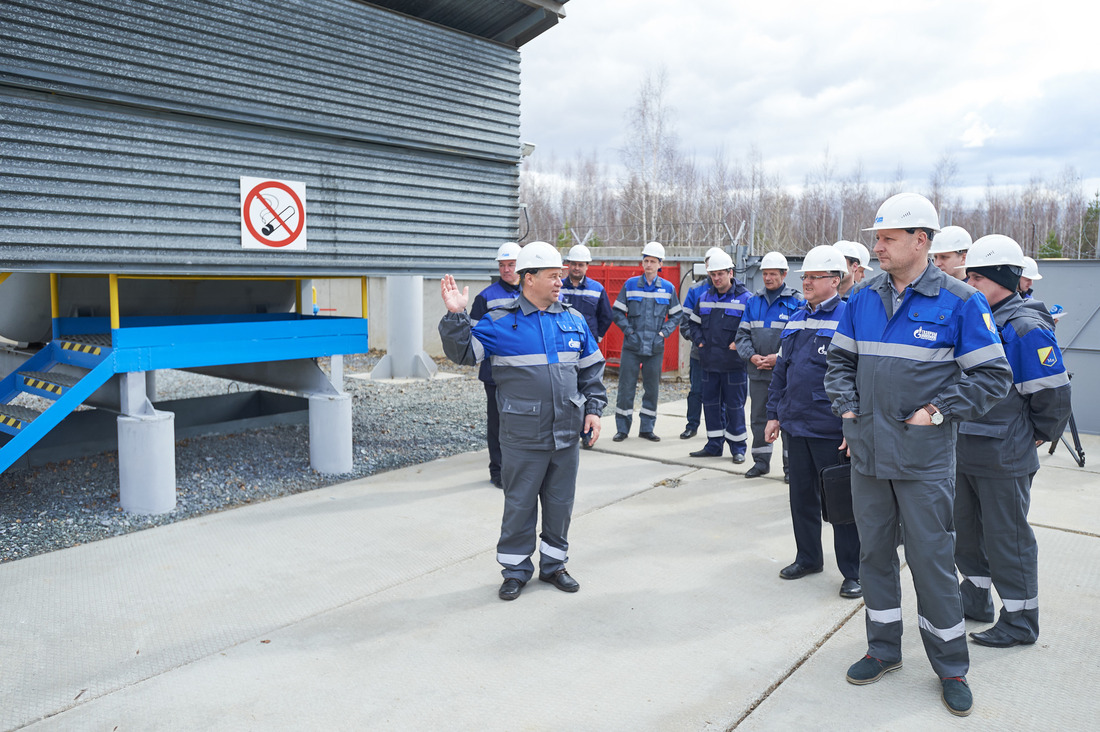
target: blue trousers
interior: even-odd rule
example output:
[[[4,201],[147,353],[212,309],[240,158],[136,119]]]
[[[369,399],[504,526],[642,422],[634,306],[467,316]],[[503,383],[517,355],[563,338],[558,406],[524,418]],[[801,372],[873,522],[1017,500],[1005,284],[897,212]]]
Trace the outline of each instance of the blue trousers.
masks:
[[[702,402],[702,385],[701,381],[702,369],[699,358],[689,358],[689,381],[690,387],[687,397],[687,416],[686,429],[693,430],[698,430],[701,422]]]
[[[658,395],[663,358],[663,347],[651,356],[642,356],[636,352],[624,349],[620,357],[618,393],[615,412],[617,432],[628,434],[631,427],[639,370],[641,374],[643,393],[640,414],[640,432],[653,432],[657,413]]]
[[[731,454],[744,454],[747,449],[747,435],[745,419],[745,407],[747,392],[747,379],[745,371],[717,372],[704,370],[702,374],[702,398],[708,441],[704,449],[712,455],[722,455],[724,442],[729,444]]]

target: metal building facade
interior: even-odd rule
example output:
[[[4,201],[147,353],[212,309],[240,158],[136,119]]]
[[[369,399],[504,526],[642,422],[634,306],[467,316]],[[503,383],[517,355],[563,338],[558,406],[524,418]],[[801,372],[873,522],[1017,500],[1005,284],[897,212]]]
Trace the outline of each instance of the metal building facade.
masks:
[[[0,271],[226,274],[327,275],[480,273],[498,244],[516,236],[519,145],[519,53],[514,47],[353,0],[212,3],[201,0],[0,0]],[[308,251],[302,252],[243,250],[240,239],[240,176],[302,181],[307,185]],[[468,1],[466,18],[475,20],[493,6],[520,8],[523,18],[538,20],[528,4]]]

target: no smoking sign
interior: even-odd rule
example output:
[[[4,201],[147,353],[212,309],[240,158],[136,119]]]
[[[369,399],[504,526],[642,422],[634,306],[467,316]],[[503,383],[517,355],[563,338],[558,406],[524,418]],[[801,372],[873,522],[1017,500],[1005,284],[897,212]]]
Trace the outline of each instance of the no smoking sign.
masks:
[[[306,192],[305,183],[248,177],[240,177],[241,210],[241,233],[242,247],[249,249],[274,249],[303,251],[307,249],[306,225]]]

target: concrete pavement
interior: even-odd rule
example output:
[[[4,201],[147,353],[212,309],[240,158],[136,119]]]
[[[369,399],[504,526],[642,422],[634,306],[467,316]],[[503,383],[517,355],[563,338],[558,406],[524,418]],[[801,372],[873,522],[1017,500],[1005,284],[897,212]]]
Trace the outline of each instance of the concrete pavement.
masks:
[[[656,429],[663,442],[611,441],[613,418],[607,417],[597,450],[583,452],[568,566],[583,588],[574,596],[535,581],[511,604],[496,599],[500,578],[494,559],[502,496],[487,483],[486,453],[473,453],[0,566],[0,728],[41,730],[324,729],[619,730],[1048,728],[1091,729],[1100,712],[1096,688],[1100,639],[1094,614],[1100,602],[1100,481],[1095,463],[1078,469],[1062,446],[1037,475],[1031,516],[1040,540],[1042,636],[1035,646],[1002,650],[971,646],[975,712],[965,720],[952,717],[939,702],[939,687],[921,648],[910,580],[905,576],[905,667],[868,688],[848,685],[843,672],[865,652],[862,602],[842,599],[827,531],[825,572],[789,583],[776,575],[794,556],[786,494],[776,456],[771,476],[747,481],[729,460],[687,458],[703,440],[680,441],[685,403],[662,404]],[[1085,449],[1091,461],[1100,459],[1100,438],[1085,436]]]

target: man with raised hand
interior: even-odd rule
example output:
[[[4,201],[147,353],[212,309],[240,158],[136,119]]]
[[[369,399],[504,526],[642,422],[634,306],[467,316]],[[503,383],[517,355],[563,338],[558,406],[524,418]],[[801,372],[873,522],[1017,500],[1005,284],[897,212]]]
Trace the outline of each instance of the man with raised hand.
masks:
[[[534,573],[532,558],[539,537],[540,579],[566,592],[576,592],[580,585],[566,571],[568,532],[574,500],[581,435],[590,446],[598,440],[606,393],[602,380],[604,359],[582,315],[559,302],[562,261],[557,249],[544,242],[531,242],[521,249],[517,261],[522,293],[517,299],[494,310],[474,325],[465,313],[469,288],[459,291],[451,275],[444,276],[440,290],[447,310],[438,327],[445,353],[455,363],[472,364],[487,360],[491,365],[501,419],[502,474],[505,503],[497,555],[504,579],[497,595],[503,600],[515,600]],[[542,508],[541,533],[536,537],[539,504]]]

